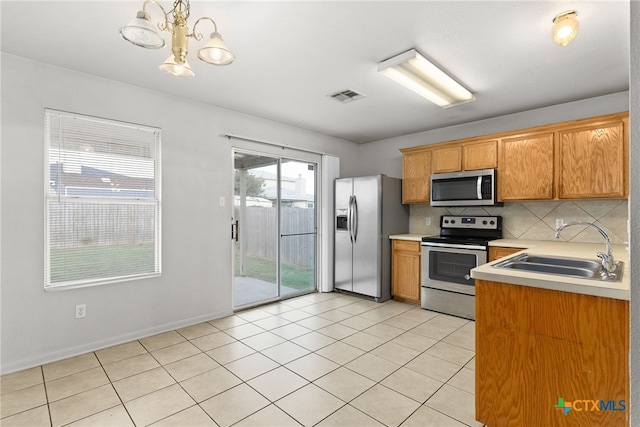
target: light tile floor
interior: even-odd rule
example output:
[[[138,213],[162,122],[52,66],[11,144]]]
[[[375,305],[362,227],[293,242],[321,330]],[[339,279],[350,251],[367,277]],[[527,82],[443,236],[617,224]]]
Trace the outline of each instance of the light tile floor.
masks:
[[[232,316],[168,332],[1,377],[0,425],[6,426],[290,426],[481,426],[474,418],[475,322],[424,310],[415,306],[392,301],[377,303],[355,296],[336,293],[315,293],[237,313]]]

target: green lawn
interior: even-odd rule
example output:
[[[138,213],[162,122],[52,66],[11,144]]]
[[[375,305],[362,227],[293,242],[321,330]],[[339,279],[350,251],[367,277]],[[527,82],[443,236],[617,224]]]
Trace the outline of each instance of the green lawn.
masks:
[[[147,273],[153,271],[154,261],[154,245],[151,243],[138,245],[96,246],[85,246],[73,248],[51,248],[51,283],[61,283],[69,281],[88,280],[106,277],[123,276]],[[281,267],[281,285],[301,290],[314,288],[315,283],[315,274],[314,269],[283,263]],[[266,281],[272,283],[276,283],[277,261],[254,257],[246,257],[246,276]],[[236,257],[235,274],[239,276],[239,263]],[[69,262],[79,267],[74,269],[69,268]]]
[[[300,290],[313,288],[315,284],[315,274],[314,269],[283,263],[281,267],[281,279],[282,285]],[[251,277],[272,283],[276,283],[277,264],[275,260],[271,260],[254,257],[245,257],[245,276]],[[236,256],[235,269],[235,275],[239,277],[239,260]]]
[[[85,246],[73,248],[52,248],[50,253],[51,283],[60,283],[79,280],[88,280],[106,277],[125,276],[153,272],[155,247],[153,243],[141,244],[120,245],[112,246]],[[71,269],[71,264],[78,267]]]

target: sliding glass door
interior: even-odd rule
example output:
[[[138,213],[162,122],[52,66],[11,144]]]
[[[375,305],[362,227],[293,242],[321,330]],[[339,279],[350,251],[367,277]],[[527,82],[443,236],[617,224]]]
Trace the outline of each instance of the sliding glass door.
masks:
[[[317,217],[316,212],[316,197],[317,165],[313,163],[236,150],[234,154],[234,242],[233,246],[234,274],[234,307],[239,308],[312,291],[316,288]]]

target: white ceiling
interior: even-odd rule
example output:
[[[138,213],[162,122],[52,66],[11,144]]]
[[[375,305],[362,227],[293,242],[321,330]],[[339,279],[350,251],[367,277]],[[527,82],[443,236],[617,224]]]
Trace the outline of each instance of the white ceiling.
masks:
[[[170,49],[146,50],[124,42],[117,31],[141,10],[143,1],[1,1],[1,31],[2,51],[91,74],[179,96],[361,143],[612,93],[628,90],[630,38],[629,1],[344,1],[219,1],[192,0],[190,26],[201,16],[213,17],[226,43],[236,55],[236,62],[223,68],[199,62],[195,52],[204,43],[191,40],[188,60],[197,76],[183,80],[161,73],[157,67],[170,53]],[[476,95],[477,101],[443,110],[376,72],[378,62],[412,48],[417,49],[450,72]],[[568,9],[577,9],[581,28],[577,39],[567,47],[556,46],[549,37],[553,16]],[[367,96],[363,99],[343,105],[326,95],[349,88]],[[155,4],[147,7],[155,22],[161,14]],[[208,22],[200,23],[198,30],[206,35],[213,31]],[[168,11],[172,0],[158,0]]]

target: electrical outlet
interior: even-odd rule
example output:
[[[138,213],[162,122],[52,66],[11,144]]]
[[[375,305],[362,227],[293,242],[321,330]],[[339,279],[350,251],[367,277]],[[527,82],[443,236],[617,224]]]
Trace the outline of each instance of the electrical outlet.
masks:
[[[431,225],[431,217],[426,217],[426,225],[429,226]]]
[[[556,230],[561,227],[565,224],[565,222],[563,218],[556,218]]]
[[[77,319],[86,317],[86,304],[78,304],[80,305],[76,305],[75,312],[75,318]]]

